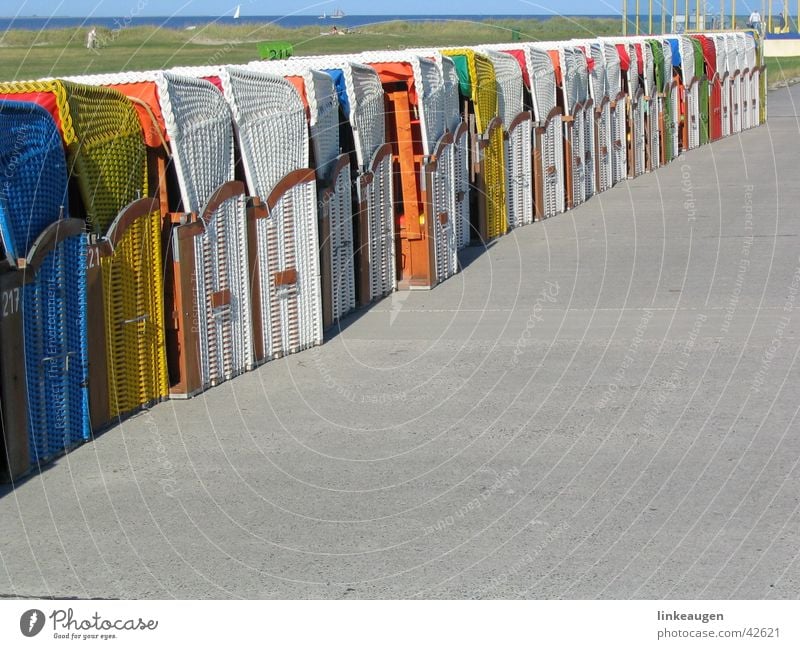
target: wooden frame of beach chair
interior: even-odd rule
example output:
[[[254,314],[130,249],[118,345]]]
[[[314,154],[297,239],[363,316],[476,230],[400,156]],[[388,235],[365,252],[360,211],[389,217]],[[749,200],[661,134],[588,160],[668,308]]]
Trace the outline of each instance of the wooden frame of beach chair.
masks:
[[[55,114],[67,151],[72,181],[72,215],[86,217],[91,236],[86,256],[87,308],[91,346],[89,350],[89,399],[92,430],[101,430],[114,421],[167,396],[166,360],[162,290],[160,219],[157,205],[146,198],[148,184],[145,146],[137,113],[127,98],[117,91],[71,80],[45,80],[37,82],[4,85],[0,93],[41,102]]]
[[[453,48],[440,51],[443,55],[452,59],[455,64],[458,76],[460,94],[465,104],[462,112],[468,124],[471,147],[470,163],[471,205],[470,212],[473,228],[481,242],[485,243],[507,232],[508,226],[506,198],[504,136],[502,122],[498,116],[497,88],[494,68],[488,57],[470,48]]]

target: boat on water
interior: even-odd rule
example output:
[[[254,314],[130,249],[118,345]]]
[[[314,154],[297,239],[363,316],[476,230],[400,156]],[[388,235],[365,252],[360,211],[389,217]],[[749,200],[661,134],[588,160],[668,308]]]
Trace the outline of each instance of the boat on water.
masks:
[[[344,18],[346,14],[344,13],[342,9],[338,8],[334,10],[330,16],[331,19],[339,19]]]
[[[236,20],[240,19],[241,11],[241,5],[237,5],[236,9],[233,16],[233,19]]]
[[[324,10],[322,14],[318,16],[318,19],[323,19],[323,20],[327,18],[327,15],[325,11]]]

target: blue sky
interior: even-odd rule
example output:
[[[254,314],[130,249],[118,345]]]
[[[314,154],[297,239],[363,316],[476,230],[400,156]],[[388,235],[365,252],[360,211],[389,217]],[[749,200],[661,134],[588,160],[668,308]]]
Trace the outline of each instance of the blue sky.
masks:
[[[580,14],[619,13],[621,0],[532,0],[458,0],[405,0],[401,1],[366,0],[251,0],[129,0],[1,0],[0,15],[83,16],[209,15],[214,16],[231,14],[237,4],[242,4],[242,15],[281,15],[290,13],[319,14],[324,8],[329,12],[340,6],[347,14],[512,14],[516,15],[560,13]]]

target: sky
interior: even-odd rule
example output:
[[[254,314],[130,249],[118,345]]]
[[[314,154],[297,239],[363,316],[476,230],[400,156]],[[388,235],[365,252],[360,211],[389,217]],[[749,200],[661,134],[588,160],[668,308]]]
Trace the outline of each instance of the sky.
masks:
[[[280,0],[180,0],[0,0],[0,16],[104,16],[231,15],[237,4],[241,4],[241,15],[283,15],[292,13],[318,15],[324,9],[329,13],[338,6],[350,15],[393,14],[510,14],[514,15],[537,14],[619,14],[622,0],[481,0],[401,0]]]

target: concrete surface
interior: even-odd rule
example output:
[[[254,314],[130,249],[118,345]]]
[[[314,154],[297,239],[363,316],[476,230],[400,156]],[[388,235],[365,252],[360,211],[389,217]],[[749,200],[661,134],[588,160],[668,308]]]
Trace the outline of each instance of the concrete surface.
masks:
[[[660,171],[623,184],[567,214],[514,232],[483,251],[467,250],[464,272],[432,291],[399,294],[352,318],[324,347],[269,364],[188,402],[167,402],[120,425],[4,494],[0,501],[0,593],[7,597],[208,598],[796,598],[800,593],[800,427],[798,423],[800,243],[798,160],[800,133],[792,100],[800,100],[800,86],[770,96],[770,124],[689,153]]]

